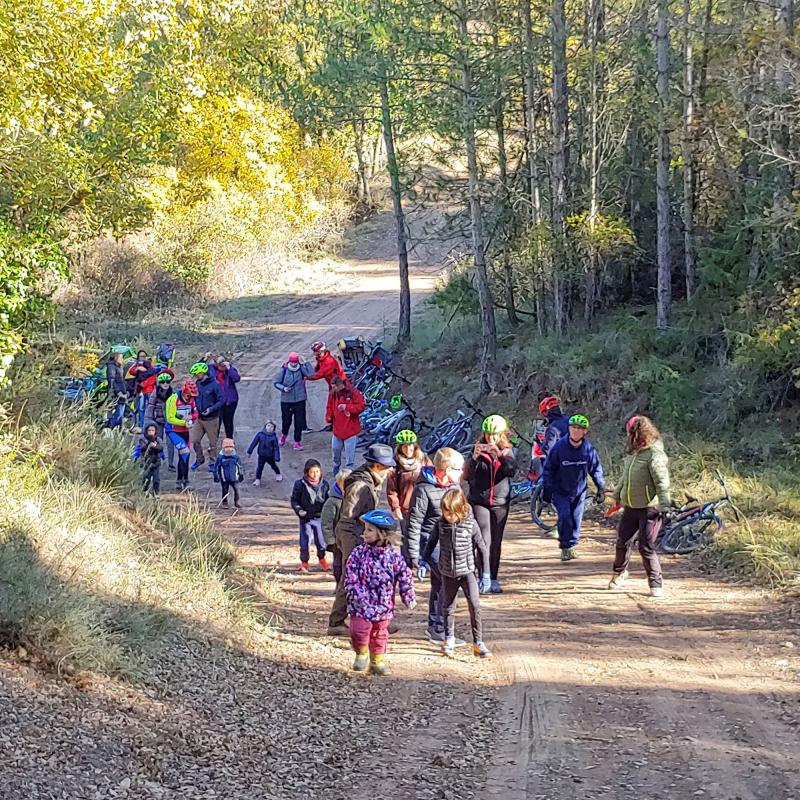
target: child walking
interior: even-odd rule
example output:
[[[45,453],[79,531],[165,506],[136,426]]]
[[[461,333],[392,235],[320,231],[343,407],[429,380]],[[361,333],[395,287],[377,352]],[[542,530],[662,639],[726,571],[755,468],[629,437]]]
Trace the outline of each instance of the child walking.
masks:
[[[248,456],[252,455],[253,451],[257,449],[257,464],[256,475],[253,486],[260,486],[264,466],[268,464],[275,474],[275,480],[279,482],[283,479],[278,463],[280,459],[280,448],[276,431],[276,423],[269,419],[265,424],[264,429],[255,435],[247,451]]]
[[[336,545],[335,536],[335,528],[338,520],[344,493],[344,483],[353,470],[345,469],[337,474],[330,494],[324,503],[321,513],[321,521],[323,536],[327,550],[333,554],[333,576],[338,585],[343,570],[342,555],[341,549]]]
[[[481,575],[480,585],[476,577],[475,550],[477,549],[484,570],[488,570],[488,545],[473,515],[464,491],[457,487],[448,490],[442,498],[441,507],[442,517],[438,520],[426,546],[425,559],[430,560],[438,543],[440,550],[438,563],[442,584],[442,601],[445,611],[445,639],[443,645],[443,654],[453,658],[455,650],[455,613],[458,593],[460,588],[467,599],[474,645],[473,652],[476,657],[484,658],[492,656],[483,639],[479,592],[488,592],[491,581],[490,573],[486,571]]]
[[[241,459],[236,452],[234,440],[226,437],[222,444],[222,451],[217,457],[212,467],[214,481],[221,484],[222,497],[221,506],[227,508],[230,492],[233,491],[235,508],[241,508],[238,485],[244,477]]]
[[[345,567],[345,587],[350,624],[351,642],[356,655],[353,665],[353,671],[364,672],[369,667],[371,674],[385,676],[390,674],[384,660],[389,634],[389,625],[394,615],[396,587],[399,583],[400,597],[407,608],[413,609],[416,605],[412,574],[400,552],[393,547],[390,534],[398,528],[397,521],[387,511],[376,509],[361,516],[360,521],[364,524],[363,543],[352,550]]]
[[[330,565],[326,558],[326,546],[322,531],[321,516],[322,508],[329,495],[329,484],[323,480],[320,462],[310,458],[304,465],[303,477],[294,483],[290,503],[299,520],[300,570],[307,573],[309,567],[310,543],[313,539],[316,546],[320,566],[325,572],[331,569]]]
[[[144,430],[134,451],[134,459],[140,461],[143,469],[143,483],[145,492],[151,491],[156,496],[160,491],[160,470],[161,462],[164,457],[163,446],[158,435],[158,426],[154,423],[145,424]]]

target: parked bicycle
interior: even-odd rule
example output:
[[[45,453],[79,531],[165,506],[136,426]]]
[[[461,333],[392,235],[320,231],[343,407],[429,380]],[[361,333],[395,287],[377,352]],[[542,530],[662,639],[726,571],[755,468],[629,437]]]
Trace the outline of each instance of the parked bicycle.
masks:
[[[686,554],[697,550],[709,544],[724,527],[723,511],[731,509],[736,520],[740,520],[742,515],[735,505],[723,476],[718,469],[714,473],[724,492],[723,497],[700,504],[695,498],[690,498],[688,503],[673,513],[668,514],[666,522],[660,534],[658,542],[661,550],[669,554]]]

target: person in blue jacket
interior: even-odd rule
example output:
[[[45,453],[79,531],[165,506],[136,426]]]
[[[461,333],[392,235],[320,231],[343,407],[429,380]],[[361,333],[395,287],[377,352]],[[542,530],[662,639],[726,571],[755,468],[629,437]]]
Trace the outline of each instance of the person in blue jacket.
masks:
[[[283,479],[278,463],[280,459],[280,449],[276,432],[276,423],[269,419],[265,424],[264,429],[256,434],[247,450],[248,456],[252,455],[253,451],[257,449],[257,464],[256,475],[253,485],[260,486],[264,466],[268,464],[275,474],[275,481],[282,481]]]
[[[241,508],[238,485],[244,478],[242,462],[235,449],[235,442],[229,438],[224,438],[222,445],[222,450],[212,466],[212,472],[215,482],[221,484],[222,497],[221,504],[224,508],[228,507],[229,493],[233,492],[235,509]]]
[[[545,461],[543,476],[543,499],[555,506],[558,519],[557,527],[562,561],[568,561],[577,558],[576,547],[579,541],[589,476],[597,486],[597,503],[602,506],[605,498],[605,482],[599,457],[593,445],[585,438],[589,427],[589,421],[584,415],[576,414],[569,418],[568,433],[552,446]]]

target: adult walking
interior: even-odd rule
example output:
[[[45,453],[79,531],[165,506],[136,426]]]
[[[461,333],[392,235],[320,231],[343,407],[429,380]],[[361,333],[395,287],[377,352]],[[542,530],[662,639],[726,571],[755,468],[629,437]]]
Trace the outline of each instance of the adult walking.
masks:
[[[395,450],[394,457],[397,465],[391,470],[387,479],[387,500],[392,513],[400,522],[401,530],[405,531],[410,509],[412,496],[417,482],[424,467],[431,466],[431,462],[418,443],[418,436],[414,431],[407,429],[398,432],[395,438]]]
[[[276,374],[274,385],[281,394],[282,433],[279,439],[280,446],[284,445],[290,430],[294,425],[294,450],[302,450],[302,434],[306,427],[306,411],[307,393],[305,382],[312,374],[312,369],[311,365],[303,361],[297,352],[292,352]]]
[[[333,377],[326,409],[326,422],[332,425],[332,449],[333,475],[337,476],[342,466],[343,453],[345,462],[344,467],[349,470],[353,470],[358,436],[361,431],[360,415],[366,407],[362,394],[347,380],[337,376]]]
[[[166,412],[166,402],[173,393],[172,384],[175,375],[171,369],[165,368],[157,376],[156,390],[151,394],[145,412],[144,426],[150,423],[156,424],[159,441],[165,438]],[[170,438],[166,436],[167,450],[167,459],[169,471],[174,471],[175,467],[173,463],[175,448]]]
[[[185,491],[189,486],[188,482],[190,447],[190,431],[194,429],[197,416],[197,410],[195,401],[198,393],[195,381],[185,381],[178,392],[173,392],[166,401],[165,410],[166,421],[165,426],[165,431],[178,453],[176,488],[180,491]]]
[[[585,415],[577,414],[570,417],[567,435],[563,437],[551,448],[544,465],[543,482],[543,500],[555,506],[558,520],[557,525],[562,561],[566,562],[577,558],[576,548],[579,542],[589,476],[597,488],[597,504],[603,507],[605,494],[605,484],[602,467],[597,451],[586,438],[590,423]]]
[[[395,463],[391,446],[382,444],[373,444],[368,449],[365,456],[365,463],[351,473],[345,482],[343,498],[335,528],[336,545],[341,552],[343,566],[347,565],[347,560],[354,548],[363,542],[364,525],[360,517],[378,507],[380,490],[389,472]],[[328,636],[349,636],[349,629],[345,622],[347,611],[344,574],[337,583],[336,592],[329,619]]]
[[[234,438],[234,419],[239,400],[237,384],[241,381],[240,374],[235,366],[222,356],[218,356],[209,367],[209,374],[220,386],[223,402],[220,413],[223,428],[226,438]]]
[[[203,438],[208,437],[211,465],[215,462],[217,457],[220,426],[220,413],[223,403],[222,394],[219,384],[209,375],[209,365],[203,361],[195,363],[189,370],[195,381],[198,394],[195,401],[198,413],[197,423],[191,429],[191,442],[197,458],[191,469],[196,469],[206,461],[203,449]]]
[[[106,423],[106,427],[113,429],[121,426],[124,418],[125,409],[128,399],[128,387],[124,377],[123,364],[123,353],[117,352],[112,354],[106,365],[106,379],[108,387],[108,396],[114,401],[114,407]]]
[[[490,592],[495,594],[503,592],[498,578],[503,536],[509,514],[511,490],[510,483],[517,469],[517,461],[507,434],[508,424],[504,417],[495,414],[484,418],[482,425],[482,434],[465,466],[465,478],[469,486],[469,498],[475,519],[478,524],[489,551]],[[481,573],[486,572],[486,564],[481,564]]]
[[[648,580],[651,596],[660,598],[663,594],[662,572],[656,549],[656,542],[663,520],[663,513],[671,506],[669,463],[659,431],[648,417],[639,415],[631,418],[626,425],[626,453],[622,477],[614,492],[614,500],[624,508],[618,526],[613,574],[608,586],[612,590],[621,588],[628,576],[628,571],[633,543],[638,534],[638,547]]]

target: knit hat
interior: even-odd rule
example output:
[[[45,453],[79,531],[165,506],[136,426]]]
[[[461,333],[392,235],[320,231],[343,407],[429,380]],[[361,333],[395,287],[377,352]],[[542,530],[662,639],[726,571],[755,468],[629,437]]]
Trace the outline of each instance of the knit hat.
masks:
[[[231,438],[224,438],[222,442],[222,447],[223,449],[228,448],[235,448],[235,443],[233,439]]]
[[[290,352],[288,358],[288,362],[291,363],[299,363],[300,359],[299,354],[295,352]]]

